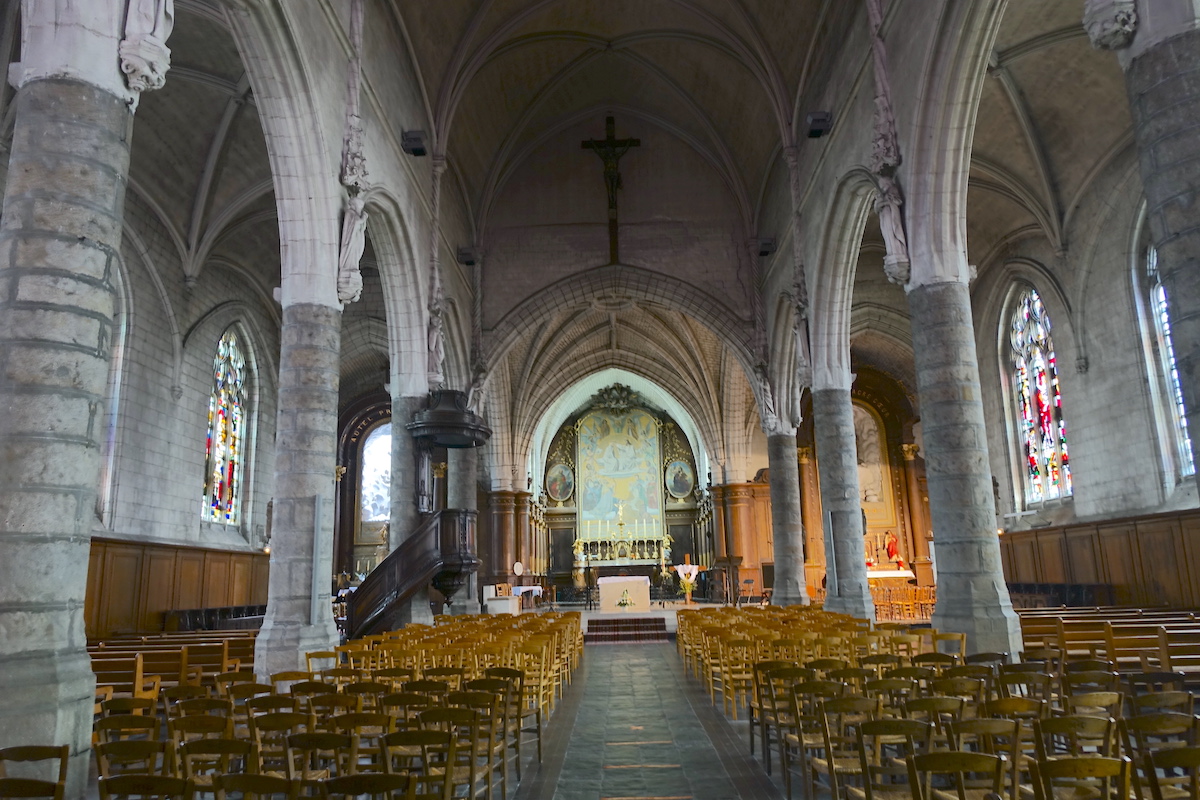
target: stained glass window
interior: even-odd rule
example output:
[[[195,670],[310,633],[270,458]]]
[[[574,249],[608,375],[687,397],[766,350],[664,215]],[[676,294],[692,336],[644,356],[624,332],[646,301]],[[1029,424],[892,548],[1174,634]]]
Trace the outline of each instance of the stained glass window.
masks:
[[[213,388],[210,396],[202,518],[208,521],[234,525],[238,523],[241,511],[242,477],[247,416],[246,405],[246,386],[247,370],[245,356],[237,334],[230,329],[220,338],[213,364]]]
[[[1156,328],[1159,359],[1170,403],[1174,428],[1176,449],[1182,476],[1195,474],[1194,458],[1173,345],[1167,293],[1159,278],[1157,252],[1152,246],[1147,253],[1147,272],[1152,282],[1150,293],[1150,302]]]
[[[376,427],[368,436],[363,446],[361,466],[360,517],[362,522],[379,521],[386,521],[390,519],[391,461],[391,422]]]
[[[1027,288],[1020,296],[1011,321],[1010,343],[1012,348],[1013,383],[1018,409],[1018,425],[1022,450],[1026,502],[1035,503],[1071,495],[1072,487],[1066,430],[1055,354],[1051,337],[1051,322],[1039,295],[1033,288]]]

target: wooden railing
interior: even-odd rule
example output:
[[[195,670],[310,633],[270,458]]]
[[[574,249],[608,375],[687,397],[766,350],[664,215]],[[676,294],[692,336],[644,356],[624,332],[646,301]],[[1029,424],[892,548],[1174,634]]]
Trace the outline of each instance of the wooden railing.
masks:
[[[351,639],[400,626],[403,622],[395,618],[406,602],[431,584],[448,597],[461,587],[468,574],[477,569],[479,563],[475,549],[476,511],[448,509],[432,515],[368,575],[347,601],[347,630]]]

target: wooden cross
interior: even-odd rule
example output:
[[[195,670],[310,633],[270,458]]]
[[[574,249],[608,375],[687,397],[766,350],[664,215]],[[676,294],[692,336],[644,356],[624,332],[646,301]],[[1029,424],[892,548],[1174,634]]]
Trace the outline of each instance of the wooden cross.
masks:
[[[609,115],[606,119],[606,138],[602,140],[586,140],[581,143],[581,148],[593,150],[602,160],[604,167],[604,176],[608,197],[608,213],[610,264],[619,263],[618,218],[617,192],[621,187],[621,178],[618,167],[620,158],[633,147],[640,146],[640,139],[615,139],[615,118]]]

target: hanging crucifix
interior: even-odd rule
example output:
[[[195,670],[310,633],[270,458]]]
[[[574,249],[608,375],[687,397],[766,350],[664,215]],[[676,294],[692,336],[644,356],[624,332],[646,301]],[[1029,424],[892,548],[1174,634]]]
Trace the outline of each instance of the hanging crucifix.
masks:
[[[608,214],[610,265],[619,263],[617,191],[621,188],[621,177],[618,167],[619,159],[633,147],[640,146],[640,139],[615,139],[615,118],[609,115],[606,119],[606,140],[588,140],[581,143],[582,149],[592,149],[601,159],[604,166],[604,177],[607,189],[608,201]]]

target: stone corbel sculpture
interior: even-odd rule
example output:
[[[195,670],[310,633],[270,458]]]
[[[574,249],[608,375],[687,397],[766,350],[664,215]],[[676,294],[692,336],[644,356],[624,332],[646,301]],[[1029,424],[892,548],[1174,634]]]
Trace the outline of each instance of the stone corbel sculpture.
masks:
[[[165,77],[170,65],[171,50],[165,44],[173,29],[174,13],[173,0],[128,0],[124,31],[124,37],[119,45],[120,66],[130,90],[135,93],[160,89],[165,83]]]
[[[358,302],[363,289],[363,281],[359,266],[365,247],[365,233],[367,221],[367,215],[364,208],[365,204],[362,197],[352,193],[347,200],[343,220],[340,246],[337,285],[338,298],[341,303]]]
[[[886,249],[884,264],[885,272],[890,282],[903,285],[910,281],[910,262],[901,208],[902,200],[898,186],[893,177],[880,174],[877,178],[879,188],[874,207],[878,215]]]
[[[1125,48],[1129,46],[1136,32],[1138,19],[1135,0],[1086,0],[1083,23],[1093,47],[1097,49],[1116,50]]]

